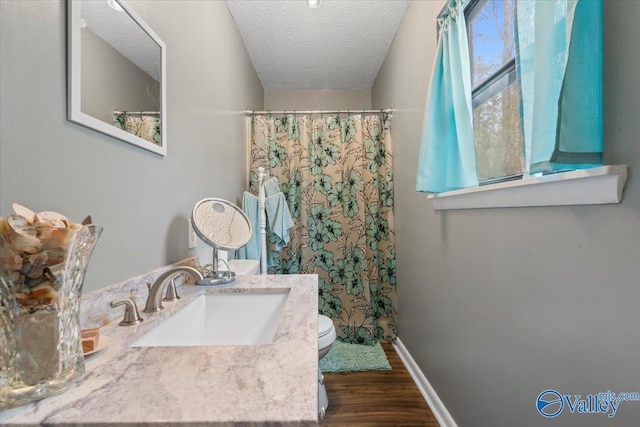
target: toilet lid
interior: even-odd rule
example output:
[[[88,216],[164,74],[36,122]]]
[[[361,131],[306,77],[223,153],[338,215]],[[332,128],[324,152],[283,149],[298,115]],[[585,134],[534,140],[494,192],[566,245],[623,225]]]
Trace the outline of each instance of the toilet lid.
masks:
[[[321,337],[329,333],[334,328],[332,320],[328,317],[323,315],[319,315],[318,324],[318,336]]]

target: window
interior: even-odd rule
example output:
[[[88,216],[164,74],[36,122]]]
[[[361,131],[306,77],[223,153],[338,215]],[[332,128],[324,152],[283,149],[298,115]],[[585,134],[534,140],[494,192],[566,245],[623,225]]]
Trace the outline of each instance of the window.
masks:
[[[422,139],[418,161],[416,190],[438,194],[455,193],[452,197],[460,195],[457,191],[477,193],[481,191],[477,184],[496,183],[482,188],[486,191],[519,185],[522,181],[533,182],[542,175],[569,173],[569,178],[586,174],[567,172],[601,168],[603,164],[602,99],[602,0],[448,0],[438,19],[438,42],[425,109]],[[526,177],[510,183],[497,183],[505,179]],[[593,173],[607,176],[611,174],[601,170]]]
[[[521,177],[525,169],[523,158],[523,142],[520,118],[520,87],[516,74],[515,0],[472,0],[465,9],[471,75],[473,118],[478,179],[482,185],[500,180]]]

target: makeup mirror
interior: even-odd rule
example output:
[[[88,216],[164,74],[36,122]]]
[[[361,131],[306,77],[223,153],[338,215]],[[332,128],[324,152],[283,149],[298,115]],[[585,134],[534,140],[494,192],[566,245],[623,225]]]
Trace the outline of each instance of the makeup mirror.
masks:
[[[166,122],[166,100],[165,45],[143,20],[121,0],[75,0],[68,3],[68,120],[161,155],[167,154]]]
[[[246,245],[252,237],[252,227],[249,218],[238,206],[225,200],[216,198],[207,198],[198,202],[193,209],[191,218],[194,230],[200,239],[213,248],[212,272],[196,283],[205,286],[217,285],[230,283],[235,280],[235,273],[228,268],[224,271],[218,271],[218,250],[236,250]]]

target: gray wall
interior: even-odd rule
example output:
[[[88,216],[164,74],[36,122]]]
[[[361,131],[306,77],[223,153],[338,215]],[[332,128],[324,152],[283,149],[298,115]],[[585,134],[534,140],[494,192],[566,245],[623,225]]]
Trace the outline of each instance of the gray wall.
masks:
[[[111,125],[114,120],[113,110],[128,111],[160,111],[160,84],[136,65],[106,42],[87,28],[81,30],[82,72],[81,95],[81,111]]]
[[[84,290],[92,290],[196,254],[200,251],[210,254],[200,243],[198,250],[187,250],[187,217],[197,201],[210,195],[237,201],[245,187],[244,110],[263,108],[263,90],[224,1],[127,1],[146,21],[167,45],[168,155],[163,157],[66,121],[65,1],[1,1],[0,42],[1,109],[0,130],[0,211],[6,215],[11,211],[11,202],[17,202],[37,210],[56,210],[78,221],[88,214],[105,229],[92,258]]]
[[[435,19],[444,1],[413,1],[372,90],[373,108],[394,107],[394,169],[395,173],[399,310],[399,335],[460,427],[497,426],[635,426],[640,418],[640,402],[622,403],[615,417],[564,413],[552,420],[546,420],[534,409],[538,393],[550,387],[567,394],[586,394],[604,391],[640,391],[640,183],[639,106],[640,94],[640,52],[631,41],[640,39],[640,1],[604,1],[605,49],[605,157],[608,164],[628,164],[631,170],[622,205],[522,208],[435,212],[425,194],[415,192],[416,163],[428,82],[434,54],[436,33]]]
[[[312,110],[359,109],[371,109],[371,89],[318,89],[316,90],[265,90],[264,97],[264,109],[273,110]]]

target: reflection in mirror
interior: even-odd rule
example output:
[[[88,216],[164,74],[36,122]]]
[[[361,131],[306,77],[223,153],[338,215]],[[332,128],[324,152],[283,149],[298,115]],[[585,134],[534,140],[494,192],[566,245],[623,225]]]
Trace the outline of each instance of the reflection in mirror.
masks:
[[[69,119],[73,121],[160,154],[166,154],[166,125],[164,55],[165,45],[142,20],[119,0],[76,0],[69,3]]]

